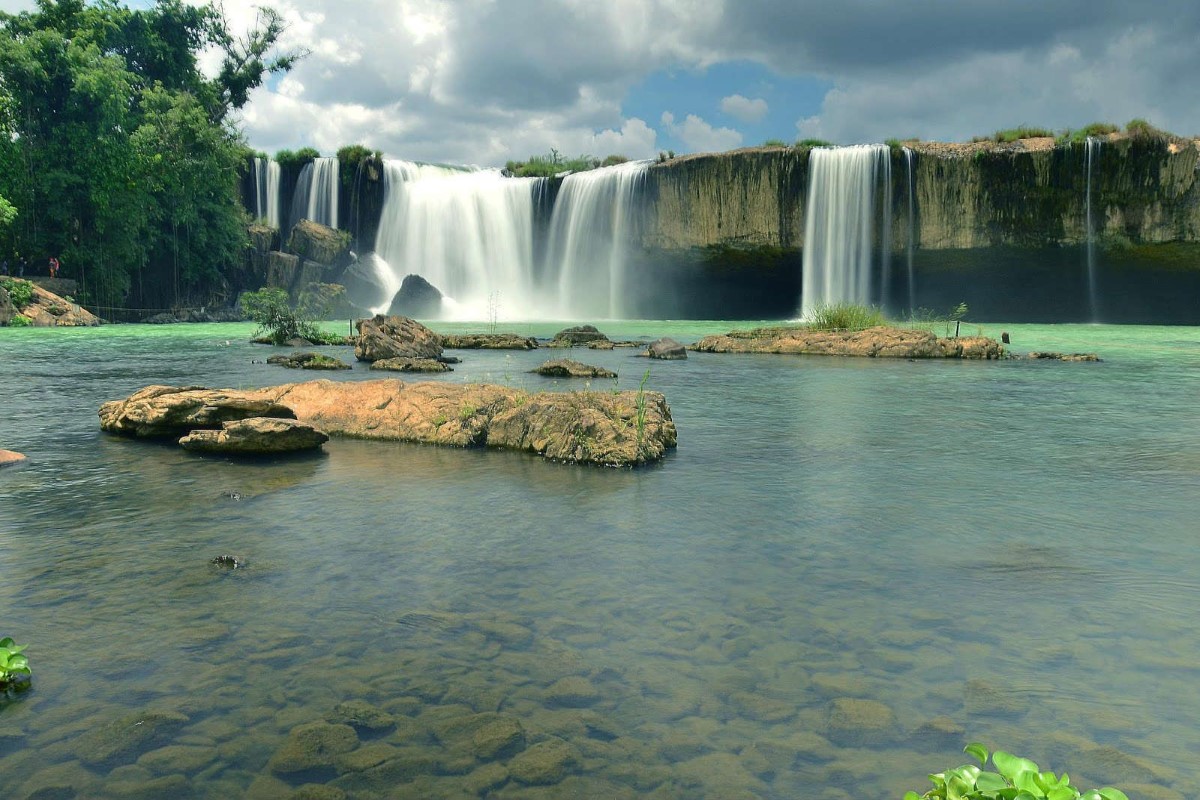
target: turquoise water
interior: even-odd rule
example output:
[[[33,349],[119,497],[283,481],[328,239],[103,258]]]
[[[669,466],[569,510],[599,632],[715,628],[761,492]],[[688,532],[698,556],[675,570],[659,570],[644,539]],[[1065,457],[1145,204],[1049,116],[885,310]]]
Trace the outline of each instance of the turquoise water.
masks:
[[[632,471],[564,466],[521,454],[333,440],[321,456],[276,462],[238,462],[100,434],[95,409],[150,383],[247,387],[320,377],[261,364],[271,350],[246,343],[251,325],[111,326],[95,330],[0,330],[0,446],[28,454],[29,464],[0,471],[0,633],[28,643],[35,688],[0,706],[0,773],[17,798],[63,786],[80,796],[288,797],[300,784],[327,783],[353,797],[634,797],[897,798],[924,785],[926,773],[963,762],[961,746],[971,739],[1027,755],[1086,784],[1118,784],[1132,797],[1200,797],[1193,766],[1200,706],[1200,554],[1195,545],[1200,509],[1200,328],[986,325],[983,333],[1011,332],[1014,350],[1097,351],[1103,364],[910,362],[842,358],[692,354],[686,362],[648,362],[627,351],[573,350],[572,357],[619,371],[619,387],[635,388],[649,366],[649,387],[666,393],[679,429],[679,450],[657,466]],[[376,731],[359,726],[350,750],[293,773],[279,768],[294,729],[328,718],[345,701],[362,701],[393,719]],[[526,373],[560,351],[462,352],[455,372],[433,379],[567,389],[585,385]],[[480,756],[474,738],[485,713],[518,721],[528,748],[558,748],[559,761],[532,785],[521,755]],[[733,323],[601,323],[611,338],[672,336],[687,341]],[[227,552],[245,559],[246,568],[225,572],[208,561]],[[559,325],[503,325],[503,330],[550,336]],[[335,380],[376,378],[360,365]]]

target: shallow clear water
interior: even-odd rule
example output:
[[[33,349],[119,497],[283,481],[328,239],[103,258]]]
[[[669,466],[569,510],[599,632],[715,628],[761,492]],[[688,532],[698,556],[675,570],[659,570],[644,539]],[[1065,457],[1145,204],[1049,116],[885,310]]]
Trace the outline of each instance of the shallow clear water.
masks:
[[[1200,511],[1200,329],[1108,326],[1006,326],[1017,350],[1098,351],[1104,363],[974,363],[692,354],[686,362],[647,362],[628,351],[573,350],[572,357],[619,371],[621,388],[635,388],[649,367],[648,387],[665,392],[679,430],[679,450],[657,466],[631,471],[559,465],[521,454],[333,440],[319,457],[243,463],[100,434],[97,406],[152,383],[246,387],[323,377],[260,364],[270,350],[246,343],[251,325],[109,326],[95,330],[0,330],[0,446],[28,454],[29,464],[0,471],[0,633],[28,643],[35,688],[0,706],[0,774],[17,797],[68,784],[81,796],[128,796],[136,784],[203,797],[285,797],[302,782],[331,782],[356,798],[380,796],[898,798],[932,772],[965,761],[959,750],[970,739],[1013,750],[1087,784],[1158,785],[1156,797],[1200,797],[1193,766],[1200,712],[1200,553],[1194,545]],[[445,721],[493,710],[519,719],[529,742],[561,737],[573,755],[561,780],[541,788],[489,775]],[[295,727],[321,719],[342,701],[362,700],[397,717],[395,727],[360,734],[359,759],[298,773],[275,773],[268,765]],[[504,382],[531,388],[583,388],[525,372],[560,351],[458,353],[464,362],[439,380]],[[147,710],[183,713],[156,735],[101,759],[95,731]],[[601,323],[612,338],[672,335],[687,342],[731,323]],[[225,572],[208,562],[224,552],[245,558],[247,568]],[[560,326],[539,323],[502,328],[546,337]],[[583,693],[551,688],[572,675],[587,680]],[[335,380],[376,378],[360,365]],[[379,771],[416,755],[418,767]]]

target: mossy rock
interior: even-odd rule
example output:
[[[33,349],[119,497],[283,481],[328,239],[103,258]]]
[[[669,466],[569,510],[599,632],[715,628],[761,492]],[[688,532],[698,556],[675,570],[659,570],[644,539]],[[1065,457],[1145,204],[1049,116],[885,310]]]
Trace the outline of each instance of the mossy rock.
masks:
[[[511,777],[518,782],[530,785],[549,785],[558,783],[577,767],[579,759],[576,749],[562,739],[552,738],[531,746],[512,759],[508,766]]]
[[[315,722],[298,726],[292,729],[286,742],[272,757],[268,764],[269,769],[276,774],[298,773],[332,766],[336,756],[349,752],[358,746],[358,736],[350,725],[336,725],[323,722]]]
[[[513,717],[501,716],[480,727],[472,737],[472,750],[475,756],[484,761],[492,761],[506,759],[523,750],[526,744],[526,734],[519,720]]]
[[[107,725],[89,732],[80,737],[76,746],[76,754],[83,763],[94,768],[109,768],[118,764],[131,762],[147,751],[162,745],[181,727],[189,721],[189,717],[177,712],[144,712],[127,716]]]
[[[325,720],[332,724],[342,724],[349,725],[361,731],[378,732],[393,728],[396,723],[395,717],[387,712],[364,701],[358,700],[350,700],[338,704],[325,716]]]

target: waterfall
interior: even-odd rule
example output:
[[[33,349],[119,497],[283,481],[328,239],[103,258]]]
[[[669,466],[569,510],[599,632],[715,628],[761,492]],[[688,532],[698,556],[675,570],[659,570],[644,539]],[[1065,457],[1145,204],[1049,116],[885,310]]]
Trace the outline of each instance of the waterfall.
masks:
[[[280,216],[280,165],[274,160],[256,157],[254,161],[255,169],[256,203],[255,215],[257,219],[265,219],[270,227],[278,229],[281,223]]]
[[[914,157],[914,151],[908,147],[903,147],[907,176],[907,215],[908,229],[906,255],[908,287],[908,307],[910,315],[916,311],[915,297],[914,263],[915,236],[916,232],[915,225]]]
[[[498,170],[468,170],[390,160],[384,163],[384,203],[374,250],[387,265],[388,285],[394,295],[405,275],[412,273],[425,278],[449,299],[442,310],[455,318],[473,320],[494,318],[525,319],[544,317],[532,273],[534,189],[541,179],[504,178]]]
[[[869,304],[880,299],[872,290],[871,270],[877,179],[881,172],[890,181],[890,148],[886,145],[856,145],[847,147],[815,148],[810,152],[802,281],[802,317],[808,317],[817,306],[835,304]],[[890,230],[891,202],[884,202],[884,231]],[[881,268],[886,270],[890,242],[883,241]]]
[[[648,161],[640,161],[568,175],[563,181],[552,212],[545,273],[550,280],[557,275],[557,310],[563,318],[624,318],[632,311],[627,286],[627,244],[633,235],[636,192],[644,182]]]
[[[339,176],[338,158],[316,158],[301,170],[293,197],[292,210],[293,223],[303,218],[334,228],[338,228]]]
[[[1098,289],[1096,279],[1095,248],[1095,232],[1093,219],[1092,198],[1093,165],[1099,158],[1103,140],[1097,137],[1088,136],[1085,143],[1086,165],[1086,192],[1085,196],[1087,280],[1090,316],[1091,322],[1099,322],[1100,315]]]

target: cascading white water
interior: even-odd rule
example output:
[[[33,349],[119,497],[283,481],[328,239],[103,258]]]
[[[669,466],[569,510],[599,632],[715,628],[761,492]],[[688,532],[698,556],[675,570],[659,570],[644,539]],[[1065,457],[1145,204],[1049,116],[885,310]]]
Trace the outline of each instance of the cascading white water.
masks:
[[[890,180],[890,147],[882,144],[827,148],[814,148],[810,153],[805,235],[803,258],[801,317],[808,318],[818,306],[837,304],[869,304],[878,300],[873,291],[871,275],[877,180],[881,173]],[[890,229],[890,202],[884,202],[885,230]],[[890,243],[885,241],[881,250],[886,254],[890,249]],[[881,268],[886,269],[886,261],[881,259]]]
[[[393,296],[406,274],[416,274],[426,279],[452,301],[443,304],[443,316],[461,319],[528,319],[546,316],[537,299],[533,275],[533,189],[540,179],[506,178],[497,170],[467,170],[390,160],[385,162],[384,202],[375,247],[377,255],[387,263],[390,277],[388,284]]]
[[[1098,288],[1096,278],[1095,249],[1095,232],[1093,219],[1092,200],[1093,166],[1099,158],[1103,140],[1096,137],[1088,136],[1085,143],[1086,167],[1086,192],[1085,196],[1087,280],[1089,299],[1089,308],[1092,322],[1098,322],[1100,314]]]
[[[281,223],[280,216],[280,165],[275,160],[255,157],[256,212],[256,218],[265,219],[270,227],[278,229]]]
[[[557,309],[562,319],[626,318],[630,307],[627,286],[627,245],[633,233],[636,192],[643,183],[649,161],[639,161],[570,175],[563,180],[551,216],[546,275],[551,278],[557,275]]]
[[[915,225],[914,156],[914,150],[903,146],[902,150],[905,158],[907,177],[907,215],[908,229],[906,253],[908,288],[908,307],[910,314],[916,311],[915,298],[914,255],[916,230]]]
[[[337,158],[316,158],[302,169],[298,177],[292,205],[293,222],[303,218],[334,228],[338,227],[339,181],[339,163]]]

